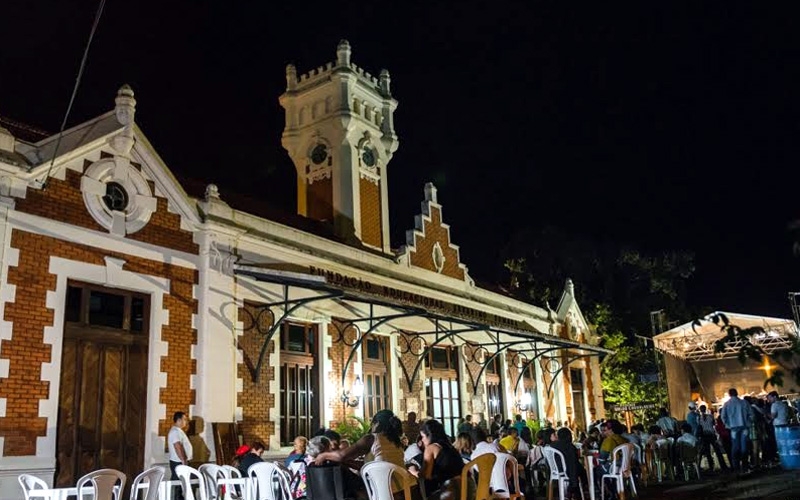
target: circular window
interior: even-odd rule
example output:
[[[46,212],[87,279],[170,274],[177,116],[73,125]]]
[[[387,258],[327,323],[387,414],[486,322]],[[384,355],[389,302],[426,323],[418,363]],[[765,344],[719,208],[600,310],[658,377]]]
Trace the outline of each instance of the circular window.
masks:
[[[106,193],[102,198],[103,201],[107,208],[112,211],[124,211],[128,207],[129,201],[128,193],[121,184],[112,181],[106,184]]]

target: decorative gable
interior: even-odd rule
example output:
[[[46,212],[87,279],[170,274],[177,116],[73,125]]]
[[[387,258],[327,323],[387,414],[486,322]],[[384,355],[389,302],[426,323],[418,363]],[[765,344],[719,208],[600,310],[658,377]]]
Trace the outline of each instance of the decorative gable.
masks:
[[[424,188],[425,199],[422,203],[422,214],[415,216],[415,229],[407,231],[406,240],[406,247],[402,250],[410,266],[422,268],[440,274],[472,283],[465,265],[460,262],[459,247],[451,243],[450,236],[450,226],[442,222],[442,207],[438,204],[436,187],[431,183],[427,183]]]

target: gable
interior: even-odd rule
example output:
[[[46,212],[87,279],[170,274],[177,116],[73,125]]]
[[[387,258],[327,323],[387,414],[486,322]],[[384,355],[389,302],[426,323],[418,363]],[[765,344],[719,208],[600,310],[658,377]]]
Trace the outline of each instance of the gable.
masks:
[[[58,156],[52,163],[50,159],[58,141],[52,137],[25,151],[26,158],[39,159],[30,171],[21,169],[14,173],[6,172],[0,184],[0,194],[13,204],[15,210],[95,231],[108,232],[117,236],[193,254],[199,251],[193,233],[200,220],[191,202],[133,121],[133,105],[128,106],[128,113],[119,113],[120,96],[134,103],[131,91],[121,89],[117,99],[117,109],[65,132],[58,148]]]
[[[438,203],[435,185],[428,182],[425,186],[425,199],[422,203],[422,213],[416,216],[414,229],[407,231],[406,245],[401,251],[407,258],[409,265],[430,271],[463,281],[471,282],[466,266],[460,262],[459,247],[453,244],[450,239],[450,227],[442,221],[442,207]]]

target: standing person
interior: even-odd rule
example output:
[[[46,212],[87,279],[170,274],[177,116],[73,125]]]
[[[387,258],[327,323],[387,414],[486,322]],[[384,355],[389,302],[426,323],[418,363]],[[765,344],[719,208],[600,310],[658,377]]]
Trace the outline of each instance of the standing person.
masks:
[[[765,460],[773,461],[777,459],[777,444],[775,436],[775,428],[785,426],[789,424],[790,409],[787,402],[780,400],[777,391],[771,391],[767,397],[768,406],[766,411],[767,421],[767,435],[764,450]]]
[[[264,444],[259,441],[254,441],[248,451],[241,458],[239,462],[238,468],[243,477],[247,477],[249,468],[256,463],[262,462],[261,454],[264,452],[265,448]]]
[[[550,446],[559,451],[564,457],[566,471],[558,471],[561,472],[566,472],[569,478],[569,486],[572,490],[577,489],[581,480],[586,480],[586,473],[580,462],[579,452],[572,442],[573,436],[572,432],[567,428],[559,428],[555,435],[556,439],[551,439]],[[555,463],[560,467],[560,460]]]
[[[188,426],[189,420],[188,416],[185,412],[179,411],[174,413],[173,418],[173,425],[169,431],[167,436],[171,476],[171,480],[179,480],[174,468],[180,465],[188,465],[189,461],[193,458],[193,451],[192,446],[184,430]],[[177,500],[183,500],[183,496],[180,488],[173,497]]]
[[[725,427],[729,429],[731,434],[731,464],[733,469],[738,472],[742,472],[742,461],[746,459],[749,427],[752,420],[752,411],[749,404],[738,397],[738,392],[735,388],[731,388],[728,392],[730,398],[724,405],[721,410],[720,415]]]
[[[690,402],[688,405],[688,411],[686,417],[686,423],[691,426],[691,431],[692,435],[697,436],[698,432],[698,415],[696,404],[695,402]]]
[[[420,428],[420,424],[417,420],[417,414],[414,412],[409,412],[407,415],[407,419],[402,425],[403,433],[407,436],[409,443],[417,442],[419,437]]]
[[[513,425],[517,430],[518,434],[518,435],[522,435],[522,433],[523,429],[528,426],[527,425],[520,414],[515,415],[515,421]]]
[[[464,433],[468,434],[472,432],[473,427],[472,418],[472,414],[466,416],[463,422],[458,426],[458,434]]]
[[[490,426],[489,432],[489,436],[493,438],[497,437],[502,426],[502,415],[496,414],[494,416]]]
[[[699,466],[704,455],[708,461],[708,471],[713,472],[714,468],[714,463],[712,458],[711,449],[713,449],[719,463],[720,467],[723,471],[728,468],[723,458],[721,449],[717,439],[717,434],[715,430],[715,424],[713,416],[707,412],[707,407],[703,404],[699,408],[698,424],[700,440],[700,449],[698,461]]]

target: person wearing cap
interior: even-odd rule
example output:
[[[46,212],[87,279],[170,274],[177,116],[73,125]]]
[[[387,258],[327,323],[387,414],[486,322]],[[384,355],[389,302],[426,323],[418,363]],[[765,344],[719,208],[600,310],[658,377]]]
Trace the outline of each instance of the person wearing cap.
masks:
[[[697,411],[697,407],[695,402],[690,402],[688,405],[688,412],[686,416],[686,423],[691,426],[691,432],[692,436],[697,436],[698,432],[698,426],[699,422],[698,419],[699,415]]]
[[[243,455],[240,460],[238,468],[243,477],[247,477],[249,468],[256,463],[262,462],[261,454],[265,451],[265,445],[259,441],[255,441]],[[240,451],[247,447],[244,445],[237,450],[237,456],[239,451]]]

